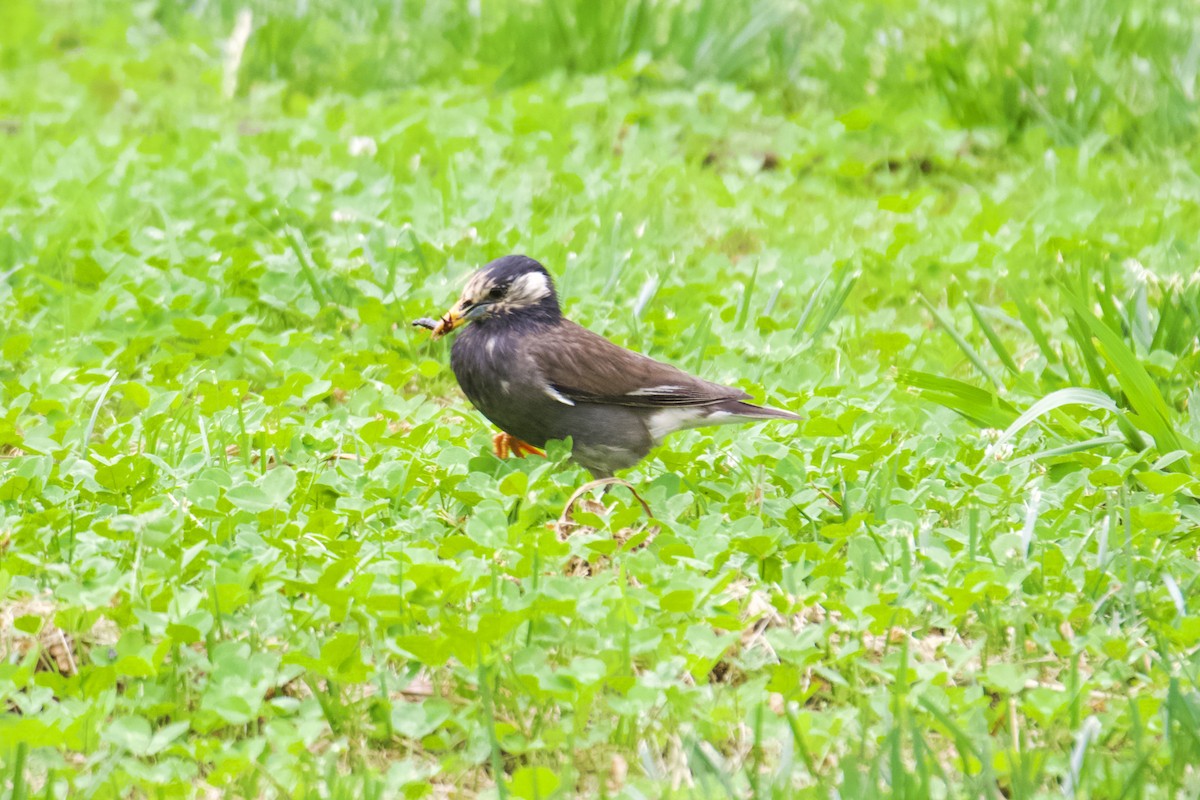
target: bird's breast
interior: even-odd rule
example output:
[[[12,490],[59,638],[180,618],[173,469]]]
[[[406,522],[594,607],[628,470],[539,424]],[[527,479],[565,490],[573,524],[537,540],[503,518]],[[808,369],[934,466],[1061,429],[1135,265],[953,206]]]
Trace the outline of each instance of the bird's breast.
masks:
[[[465,395],[482,414],[503,430],[539,447],[554,433],[555,403],[542,387],[542,381],[533,363],[521,351],[519,337],[501,331],[494,333],[480,326],[471,325],[456,338],[451,350],[451,367]]]

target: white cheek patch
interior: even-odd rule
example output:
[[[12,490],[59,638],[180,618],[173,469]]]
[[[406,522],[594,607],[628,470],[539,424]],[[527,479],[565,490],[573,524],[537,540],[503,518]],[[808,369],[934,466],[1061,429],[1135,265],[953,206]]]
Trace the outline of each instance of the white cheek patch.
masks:
[[[531,272],[522,275],[513,281],[509,287],[504,300],[505,305],[513,307],[521,307],[531,305],[544,298],[550,294],[550,288],[545,275],[539,272]]]

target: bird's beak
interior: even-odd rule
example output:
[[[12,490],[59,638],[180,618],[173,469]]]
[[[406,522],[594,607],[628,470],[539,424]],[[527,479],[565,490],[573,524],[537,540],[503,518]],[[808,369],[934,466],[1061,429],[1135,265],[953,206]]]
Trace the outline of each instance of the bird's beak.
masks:
[[[433,330],[431,338],[435,340],[461,326],[470,320],[482,314],[486,309],[487,303],[474,303],[465,298],[460,298],[442,317]]]

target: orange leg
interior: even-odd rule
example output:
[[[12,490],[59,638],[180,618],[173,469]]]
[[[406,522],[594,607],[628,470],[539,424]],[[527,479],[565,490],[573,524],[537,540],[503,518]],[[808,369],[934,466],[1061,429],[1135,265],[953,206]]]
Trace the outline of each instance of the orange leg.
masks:
[[[544,451],[502,431],[493,436],[493,448],[497,458],[506,459],[511,454],[521,457],[533,454],[545,457]]]

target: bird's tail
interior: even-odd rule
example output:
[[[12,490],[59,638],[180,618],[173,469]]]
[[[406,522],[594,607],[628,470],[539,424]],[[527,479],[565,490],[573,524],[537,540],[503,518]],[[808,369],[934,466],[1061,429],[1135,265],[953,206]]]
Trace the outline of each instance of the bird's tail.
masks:
[[[718,409],[733,416],[745,419],[759,419],[763,420],[774,419],[797,421],[803,421],[805,418],[789,411],[738,401],[729,401],[719,405]]]

